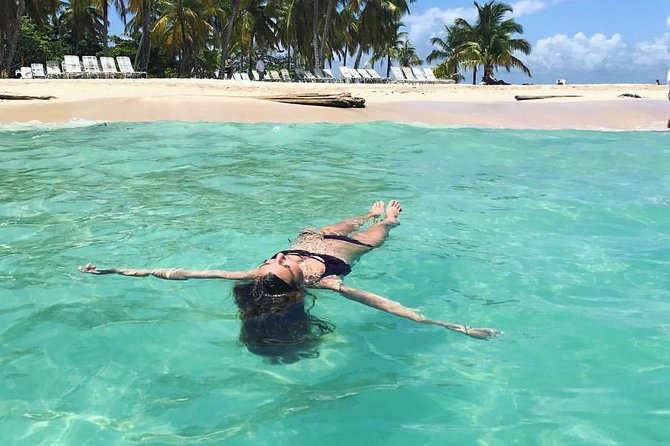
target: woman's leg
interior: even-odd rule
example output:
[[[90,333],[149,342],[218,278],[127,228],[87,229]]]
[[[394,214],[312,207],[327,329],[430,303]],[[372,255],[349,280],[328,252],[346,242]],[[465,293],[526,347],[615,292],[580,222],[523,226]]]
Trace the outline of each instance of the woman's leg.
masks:
[[[368,245],[375,247],[380,246],[388,236],[390,229],[399,224],[398,217],[402,210],[397,200],[391,200],[386,209],[386,217],[381,221],[371,226],[367,229],[352,236],[352,238]]]
[[[380,216],[384,213],[384,201],[376,201],[371,207],[370,211],[363,215],[356,217],[352,217],[341,221],[334,224],[325,226],[318,229],[317,231],[324,234],[328,234],[347,235],[354,231],[358,230],[362,225],[370,219]]]

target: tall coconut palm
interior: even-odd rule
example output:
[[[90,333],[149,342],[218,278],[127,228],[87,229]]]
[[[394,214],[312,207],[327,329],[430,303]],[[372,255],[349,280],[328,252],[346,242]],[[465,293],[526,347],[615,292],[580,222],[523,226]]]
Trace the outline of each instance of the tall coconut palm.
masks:
[[[25,11],[25,0],[3,0],[0,4],[0,77],[3,77],[1,73],[8,73],[12,67],[12,62],[18,41],[20,31],[21,19]]]
[[[203,17],[201,13],[206,4],[204,0],[175,0],[165,3],[165,9],[152,28],[152,35],[156,40],[169,55],[177,57],[179,62],[178,69],[178,76],[186,76],[190,75],[197,56],[209,33],[213,30],[211,26]]]
[[[129,26],[135,31],[141,31],[141,36],[138,50],[135,56],[134,64],[135,70],[147,72],[151,50],[151,40],[150,33],[153,22],[153,15],[152,11],[154,2],[151,0],[128,0],[128,11],[135,15]]]
[[[228,14],[226,28],[221,41],[221,56],[219,73],[219,77],[223,79],[225,75],[225,64],[227,59],[228,59],[230,42],[232,34],[234,22],[237,14],[237,8],[240,0],[230,0],[230,6],[228,10]]]
[[[466,37],[467,35],[463,28],[453,24],[449,26],[445,26],[446,36],[442,38],[438,36],[431,38],[430,42],[435,47],[427,57],[426,61],[430,63],[442,60],[445,72],[454,80],[458,80],[460,77],[459,73],[460,63],[457,53],[459,47],[467,41]],[[475,77],[476,75],[476,67],[475,69]]]
[[[396,56],[398,63],[402,66],[412,66],[421,65],[423,62],[423,60],[419,58],[416,52],[416,48],[407,38],[399,49]]]
[[[94,0],[96,6],[100,12],[103,20],[104,26],[102,33],[103,54],[107,55],[109,48],[109,41],[108,36],[110,24],[109,19],[109,8],[110,4],[119,14],[125,26],[126,18],[126,0]]]
[[[466,41],[461,44],[456,51],[458,59],[466,66],[476,68],[477,65],[482,65],[484,69],[484,82],[489,83],[493,78],[494,71],[499,67],[505,68],[508,72],[513,68],[519,68],[530,77],[530,70],[514,55],[517,51],[527,55],[531,50],[531,44],[526,39],[512,38],[512,34],[523,34],[523,27],[511,18],[505,19],[505,15],[514,11],[509,4],[492,1],[480,6],[477,2],[473,2],[477,10],[478,17],[474,25],[461,18],[455,20],[454,25],[464,33]]]
[[[397,59],[399,52],[405,44],[407,37],[407,33],[400,30],[405,25],[399,21],[388,27],[384,43],[380,46],[379,46],[370,59],[370,63],[374,64],[378,61],[386,59],[387,65],[386,77],[390,77],[390,69],[392,64],[392,60]]]

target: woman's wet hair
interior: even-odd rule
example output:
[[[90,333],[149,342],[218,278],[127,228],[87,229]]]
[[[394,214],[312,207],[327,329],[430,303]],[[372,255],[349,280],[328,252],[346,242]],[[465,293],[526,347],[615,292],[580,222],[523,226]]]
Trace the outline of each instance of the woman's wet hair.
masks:
[[[333,325],[310,314],[309,308],[305,308],[305,297],[306,293],[304,289],[287,283],[274,274],[268,274],[257,278],[250,282],[240,283],[234,286],[233,291],[235,301],[238,306],[242,322],[240,338],[250,352],[264,357],[273,363],[288,363],[295,362],[303,358],[313,358],[318,356],[317,348],[321,337],[335,330]]]

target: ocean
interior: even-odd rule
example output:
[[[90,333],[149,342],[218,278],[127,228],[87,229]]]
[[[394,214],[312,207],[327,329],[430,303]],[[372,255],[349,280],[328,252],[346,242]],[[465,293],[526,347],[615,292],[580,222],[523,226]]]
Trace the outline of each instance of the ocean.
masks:
[[[77,123],[58,126],[0,126],[0,436],[3,444],[39,445],[212,444],[246,445],[345,444],[424,445],[667,445],[670,404],[670,138],[669,132],[536,131],[445,128],[387,123],[272,125],[164,122],[154,123]],[[383,246],[360,259],[345,283],[397,300],[431,318],[502,330],[500,338],[484,341],[395,317],[323,290],[315,291],[311,313],[335,325],[335,331],[323,337],[314,357],[280,365],[248,351],[239,340],[240,323],[228,280],[181,281],[81,274],[78,265],[246,270],[286,247],[301,230],[366,212],[373,201],[398,199],[404,207],[400,223]]]

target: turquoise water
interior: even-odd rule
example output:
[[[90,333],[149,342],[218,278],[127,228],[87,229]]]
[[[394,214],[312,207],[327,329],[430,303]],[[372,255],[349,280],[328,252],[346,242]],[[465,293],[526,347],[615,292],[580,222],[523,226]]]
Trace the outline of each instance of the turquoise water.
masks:
[[[3,444],[199,444],[572,445],[666,445],[670,415],[670,134],[649,132],[511,131],[430,128],[383,123],[352,125],[242,125],[165,123],[119,124],[17,131],[6,127],[0,134],[0,432]],[[326,292],[319,292],[312,313],[337,325],[322,341],[318,358],[275,366],[248,352],[238,340],[239,324],[228,281],[174,281],[79,274],[77,266],[90,261],[100,266],[174,267],[248,269],[287,245],[303,226],[324,224],[365,211],[374,200],[395,198],[403,203],[402,223],[383,247],[361,259],[346,283],[389,296],[434,318],[502,329],[503,337],[487,342],[399,319]]]

